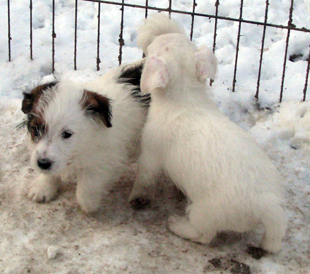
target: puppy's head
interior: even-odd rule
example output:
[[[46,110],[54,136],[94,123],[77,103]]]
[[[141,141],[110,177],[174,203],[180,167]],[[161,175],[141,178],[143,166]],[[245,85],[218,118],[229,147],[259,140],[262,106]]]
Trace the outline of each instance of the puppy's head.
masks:
[[[67,81],[62,83],[55,82],[39,86],[35,88],[29,93],[24,93],[24,98],[22,104],[22,111],[28,116],[27,126],[30,136],[33,149],[31,157],[31,162],[34,167],[45,173],[56,174],[60,173],[78,157],[85,150],[89,149],[89,143],[92,142],[92,138],[96,138],[96,132],[104,130],[112,126],[111,121],[111,108],[109,99],[97,93],[84,90],[76,84]]]
[[[156,89],[164,89],[171,83],[175,83],[182,84],[182,82],[189,78],[193,81],[197,81],[201,83],[205,83],[207,79],[214,79],[217,68],[217,61],[215,56],[211,50],[204,46],[198,48],[183,35],[179,34],[166,34],[158,37],[153,41],[147,49],[147,56],[141,79],[141,89],[143,93],[150,93]]]

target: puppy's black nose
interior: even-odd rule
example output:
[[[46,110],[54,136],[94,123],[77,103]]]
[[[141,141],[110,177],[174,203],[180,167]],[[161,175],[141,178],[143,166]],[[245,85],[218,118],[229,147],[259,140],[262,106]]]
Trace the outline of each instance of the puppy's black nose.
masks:
[[[41,168],[43,170],[47,170],[51,168],[52,164],[52,160],[51,162],[48,158],[41,158],[43,159],[38,159],[37,163],[40,169]]]

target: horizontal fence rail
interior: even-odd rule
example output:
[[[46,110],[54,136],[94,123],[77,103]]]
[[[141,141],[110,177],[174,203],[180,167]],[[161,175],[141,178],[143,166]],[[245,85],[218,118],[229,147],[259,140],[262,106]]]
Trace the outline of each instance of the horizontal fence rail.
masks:
[[[213,51],[216,52],[216,47],[218,26],[218,22],[222,20],[234,22],[238,22],[238,31],[236,39],[236,45],[234,63],[233,79],[231,91],[235,93],[237,80],[239,49],[242,26],[245,24],[250,25],[262,26],[263,30],[260,48],[260,53],[255,97],[258,101],[260,91],[262,67],[264,56],[264,48],[266,36],[266,30],[272,28],[287,30],[281,80],[279,96],[279,102],[282,102],[283,96],[286,73],[288,56],[288,50],[291,34],[293,32],[298,32],[310,34],[310,29],[303,27],[297,27],[293,24],[294,0],[291,0],[287,25],[276,24],[268,22],[269,8],[270,3],[269,0],[261,1],[265,6],[264,22],[243,19],[244,7],[244,1],[240,0],[239,18],[226,17],[219,15],[220,0],[214,0],[214,14],[206,14],[196,12],[197,0],[192,0],[192,6],[191,11],[172,9],[172,0],[167,0],[167,8],[162,8],[148,5],[150,1],[146,0],[144,5],[129,3],[122,0],[119,2],[100,0],[84,0],[82,1],[96,3],[98,8],[97,20],[97,46],[96,69],[100,71],[100,45],[101,31],[100,27],[101,21],[101,5],[110,5],[119,6],[121,11],[119,39],[118,63],[121,64],[123,60],[123,48],[125,44],[124,39],[124,14],[125,8],[138,9],[145,10],[145,18],[147,18],[150,10],[161,12],[167,12],[170,14],[183,14],[191,17],[190,38],[192,41],[194,29],[195,18],[199,17],[204,18],[214,19],[213,46]],[[78,37],[77,33],[78,17],[78,0],[75,0],[74,19],[74,56],[73,65],[75,70],[77,70],[77,49]],[[52,45],[52,72],[55,72],[55,42],[56,36],[55,27],[55,0],[51,0],[52,10],[52,31],[51,35],[52,39],[51,43]],[[11,12],[10,0],[7,0],[7,13],[8,35],[8,61],[12,61],[12,53]],[[32,24],[33,12],[33,1],[29,0],[30,26],[29,45],[30,51],[29,55],[31,60],[33,59],[33,28]],[[305,102],[308,88],[310,64],[310,43],[309,46],[309,56],[307,60],[307,67],[305,73],[305,80],[301,100]]]
[[[211,18],[216,18],[222,20],[232,21],[237,22],[241,21],[243,23],[253,24],[258,25],[278,28],[285,29],[293,29],[297,31],[305,32],[309,32],[310,34],[310,29],[304,28],[298,28],[294,25],[293,24],[289,26],[261,22],[257,21],[253,21],[240,18],[233,18],[216,15],[199,13],[188,11],[184,11],[172,9],[171,6],[172,0],[169,0],[169,7],[167,8],[162,8],[151,6],[126,3],[122,4],[122,3],[110,1],[100,0],[85,0],[83,1],[91,2],[95,2],[105,4],[121,6],[135,8],[145,9],[159,11],[165,11],[171,13],[176,13],[194,16],[197,16]],[[217,6],[218,6],[220,2],[219,0],[215,2],[215,7],[218,2]],[[242,0],[242,4],[243,6],[243,2]]]

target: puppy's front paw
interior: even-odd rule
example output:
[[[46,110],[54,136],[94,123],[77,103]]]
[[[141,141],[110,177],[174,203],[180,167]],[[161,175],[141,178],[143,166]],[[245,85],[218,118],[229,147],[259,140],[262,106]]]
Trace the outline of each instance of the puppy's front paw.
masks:
[[[48,202],[52,200],[56,197],[58,192],[58,188],[55,184],[50,182],[48,179],[43,177],[44,176],[39,176],[30,186],[27,195],[28,198],[33,201],[39,203]]]
[[[86,213],[91,214],[95,213],[98,211],[99,211],[101,203],[101,195],[87,195],[86,193],[82,193],[78,191],[77,192],[77,199],[78,203],[83,211]]]

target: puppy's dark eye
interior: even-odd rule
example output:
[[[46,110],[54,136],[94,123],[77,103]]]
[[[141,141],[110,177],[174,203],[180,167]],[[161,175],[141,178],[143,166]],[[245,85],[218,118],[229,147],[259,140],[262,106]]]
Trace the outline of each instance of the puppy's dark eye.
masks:
[[[65,130],[62,134],[62,138],[64,139],[68,139],[74,134],[71,132],[66,130],[66,132]]]

